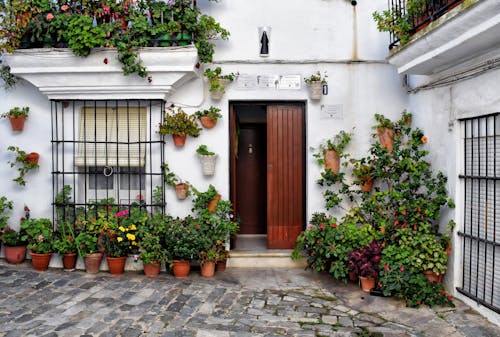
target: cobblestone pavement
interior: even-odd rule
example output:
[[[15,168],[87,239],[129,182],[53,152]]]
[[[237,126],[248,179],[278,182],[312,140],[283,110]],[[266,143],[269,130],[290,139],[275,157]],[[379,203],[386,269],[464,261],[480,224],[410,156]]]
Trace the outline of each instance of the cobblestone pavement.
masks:
[[[94,275],[79,271],[67,272],[57,269],[41,272],[33,271],[28,262],[20,266],[11,266],[0,260],[0,336],[99,336],[103,337],[122,336],[206,337],[329,336],[475,336],[500,336],[500,328],[491,324],[459,301],[456,308],[426,309],[409,309],[399,300],[369,296],[354,285],[346,285],[332,281],[327,275],[319,275],[298,269],[287,270],[231,269],[219,273],[212,279],[201,278],[195,270],[187,279],[179,280],[165,273],[155,280],[131,271],[118,277],[103,272]]]

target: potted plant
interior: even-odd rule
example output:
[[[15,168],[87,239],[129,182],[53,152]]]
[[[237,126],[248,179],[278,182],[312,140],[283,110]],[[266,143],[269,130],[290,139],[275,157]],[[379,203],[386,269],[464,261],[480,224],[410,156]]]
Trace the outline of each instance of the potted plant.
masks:
[[[226,270],[227,262],[227,261],[229,257],[229,251],[226,249],[225,240],[217,240],[216,245],[216,255],[217,253],[216,259],[217,257],[216,264],[216,271],[222,271]]]
[[[23,239],[28,242],[27,248],[30,249],[30,253],[32,258],[32,263],[35,270],[44,271],[48,269],[48,268],[53,251],[53,230],[51,220],[44,218],[36,219],[32,218],[28,218],[21,221],[21,227],[25,232]]]
[[[59,253],[62,257],[63,267],[65,271],[71,271],[75,270],[77,259],[77,248],[74,231],[72,226],[68,221],[63,221],[58,224],[58,229],[56,233],[56,238],[53,245],[55,251]]]
[[[357,249],[349,253],[349,271],[356,273],[359,277],[363,291],[368,292],[375,287],[375,281],[377,277],[381,258],[381,248],[377,241],[374,240],[361,249]]]
[[[2,113],[2,117],[8,118],[10,122],[12,130],[15,131],[22,131],[24,127],[25,119],[28,117],[30,108],[28,107],[14,107],[7,112],[3,114]]]
[[[208,109],[197,111],[195,112],[195,116],[199,119],[203,127],[210,129],[214,127],[217,123],[217,119],[222,118],[222,115],[219,108],[213,106],[209,106],[211,107]]]
[[[144,270],[145,275],[149,277],[156,277],[160,274],[161,263],[165,258],[165,251],[161,244],[160,236],[155,233],[147,232],[141,238],[139,244],[139,259],[143,262]]]
[[[169,256],[168,258],[172,265],[174,276],[178,278],[186,278],[189,274],[191,261],[197,258],[199,252],[204,245],[203,241],[199,234],[199,226],[194,218],[188,215],[185,219],[178,218],[174,219],[167,225],[165,236],[165,248]]]
[[[175,189],[177,198],[180,200],[186,199],[191,193],[190,185],[188,181],[183,181],[177,176],[172,172],[170,170],[167,163],[163,164],[164,176],[164,180],[167,185]]]
[[[340,159],[343,154],[343,151],[350,141],[352,137],[352,133],[344,132],[346,131],[342,130],[332,138],[327,140],[326,143],[320,144],[318,152],[313,155],[317,158],[317,164],[324,165],[325,169],[330,170],[335,174],[339,173],[340,167]]]
[[[8,212],[12,210],[13,206],[13,205],[12,201],[8,200],[6,197],[2,196],[1,198],[0,196],[0,237],[5,227],[7,226],[9,218]]]
[[[386,148],[390,154],[393,150],[395,132],[394,129],[394,124],[391,120],[380,114],[375,114],[375,118],[377,123],[373,128],[377,130],[377,134],[380,143],[382,147]]]
[[[309,89],[310,98],[313,100],[320,100],[323,93],[323,86],[327,84],[327,82],[326,77],[327,79],[326,71],[324,76],[321,76],[321,74],[318,70],[317,72],[308,77],[304,77],[304,82],[309,85],[310,91]]]
[[[238,74],[231,73],[227,74],[222,74],[222,70],[220,67],[216,67],[214,70],[207,68],[204,73],[204,76],[208,79],[210,86],[209,91],[211,94],[211,98],[215,100],[219,100],[225,92],[225,87],[228,82],[232,82]]]
[[[85,221],[83,230],[79,232],[75,239],[77,246],[78,254],[84,258],[85,267],[87,273],[98,273],[99,271],[102,259],[102,253],[99,249],[99,232],[94,230],[94,226],[87,221]]]
[[[215,248],[209,248],[204,250],[199,253],[199,260],[201,269],[200,272],[203,277],[213,277],[215,273],[215,266],[217,259],[217,253]]]
[[[215,167],[217,156],[218,155],[213,152],[209,151],[206,145],[200,145],[197,149],[196,151],[200,159],[202,165],[202,169],[203,175],[208,176],[213,176],[215,172]]]
[[[6,149],[13,152],[17,155],[16,156],[14,161],[8,161],[11,167],[18,165],[19,176],[12,180],[16,182],[20,185],[23,186],[27,185],[24,179],[25,175],[30,171],[34,169],[39,168],[38,162],[39,154],[35,152],[29,153],[29,154],[24,151],[19,149],[19,147],[10,146]]]
[[[2,243],[3,241],[5,257],[8,263],[13,264],[18,264],[23,262],[25,258],[26,254],[26,249],[27,243],[25,239],[24,231],[21,228],[19,232],[11,228],[7,224],[4,228],[1,238]]]
[[[374,181],[374,170],[372,162],[369,159],[363,158],[359,160],[352,159],[351,162],[353,165],[352,173],[358,180],[357,182],[360,186],[360,190],[363,192],[368,192],[372,190]]]
[[[178,147],[184,146],[185,142],[187,136],[198,137],[201,129],[196,122],[196,117],[193,115],[189,115],[186,113],[179,107],[176,110],[173,105],[165,114],[163,122],[160,124],[158,133],[162,135],[171,134],[174,140],[174,144]]]

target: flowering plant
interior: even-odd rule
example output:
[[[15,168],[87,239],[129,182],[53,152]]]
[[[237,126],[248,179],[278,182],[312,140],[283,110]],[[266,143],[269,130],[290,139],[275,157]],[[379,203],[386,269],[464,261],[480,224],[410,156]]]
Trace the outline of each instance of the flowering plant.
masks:
[[[367,245],[361,249],[357,249],[349,253],[349,263],[348,267],[350,272],[353,272],[358,275],[364,277],[372,278],[376,278],[378,274],[380,259],[381,261],[381,248],[378,242],[374,240]]]
[[[166,229],[165,238],[165,246],[169,260],[181,260],[188,261],[195,260],[198,256],[199,252],[204,248],[206,242],[200,231],[200,226],[195,218],[189,216],[183,219],[177,218],[171,220]]]
[[[19,232],[13,229],[9,226],[5,226],[4,230],[0,239],[4,244],[4,245],[12,247],[17,246],[23,246],[27,244],[27,243],[24,238],[23,240],[24,234],[24,230],[21,229]]]
[[[12,201],[8,200],[6,197],[2,196],[1,198],[0,196],[0,234],[7,224],[9,219],[8,212],[13,209],[13,205]]]
[[[113,216],[116,218],[111,221],[107,221],[107,226],[104,227],[102,231],[103,243],[107,256],[112,257],[118,257],[127,256],[128,254],[136,252],[138,248],[138,244],[136,236],[138,228],[135,223],[131,223],[125,220],[130,213],[130,210],[123,210],[118,212]]]
[[[51,220],[47,219],[48,218],[33,219],[29,217],[29,209],[25,205],[26,218],[21,221],[21,229],[25,231],[25,235],[23,235],[22,239],[28,242],[27,248],[31,250],[36,253],[49,253],[53,252],[53,230]]]

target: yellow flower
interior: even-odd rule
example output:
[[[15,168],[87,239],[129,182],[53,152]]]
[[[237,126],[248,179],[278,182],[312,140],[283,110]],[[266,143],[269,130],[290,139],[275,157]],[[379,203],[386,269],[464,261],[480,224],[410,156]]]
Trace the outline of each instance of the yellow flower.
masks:
[[[123,238],[121,237],[117,237],[117,241],[119,242],[123,241]]]
[[[126,236],[128,240],[133,241],[135,240],[135,235],[129,233],[127,234],[126,235]]]
[[[132,240],[132,244],[133,246],[137,245],[137,242],[133,241]]]
[[[133,223],[130,227],[130,230],[137,230],[137,228]]]
[[[119,229],[120,231],[125,232],[125,228],[122,226],[120,226]]]

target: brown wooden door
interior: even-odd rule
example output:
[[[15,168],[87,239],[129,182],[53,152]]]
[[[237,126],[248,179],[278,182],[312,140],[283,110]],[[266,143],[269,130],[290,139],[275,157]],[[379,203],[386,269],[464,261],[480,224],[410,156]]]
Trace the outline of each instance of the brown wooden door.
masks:
[[[296,238],[303,228],[304,214],[303,198],[304,186],[304,146],[303,121],[304,115],[302,105],[269,105],[267,111],[267,184],[268,188],[267,205],[267,231],[268,249],[289,249],[294,247]]]

